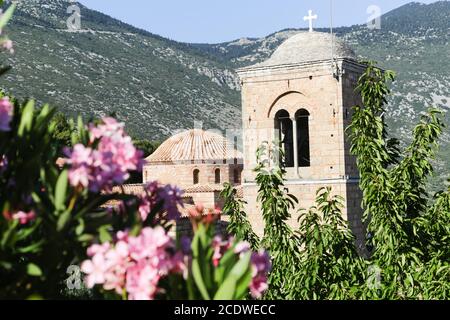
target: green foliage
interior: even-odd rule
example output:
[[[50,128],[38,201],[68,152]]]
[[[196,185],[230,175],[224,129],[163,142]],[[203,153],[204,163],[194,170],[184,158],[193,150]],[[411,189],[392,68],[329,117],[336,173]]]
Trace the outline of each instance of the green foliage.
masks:
[[[8,161],[8,168],[0,177],[0,202],[3,215],[0,220],[0,297],[27,298],[34,295],[46,298],[58,298],[65,286],[64,280],[68,277],[66,273],[68,266],[80,263],[86,254],[86,248],[96,237],[101,235],[101,230],[112,223],[118,226],[133,225],[136,217],[123,217],[114,214],[111,220],[111,214],[99,208],[109,200],[129,197],[116,195],[95,195],[83,190],[75,190],[69,187],[67,170],[60,171],[56,164],[58,154],[53,146],[56,122],[52,121],[55,111],[47,106],[35,108],[33,100],[23,104],[16,103],[10,132],[0,133],[0,152]],[[37,215],[32,224],[22,225],[16,220],[11,220],[11,212],[23,211],[27,212],[31,210]],[[81,123],[79,129],[80,136],[86,135],[84,127]],[[79,140],[74,133],[73,138],[75,142]],[[10,192],[13,185],[15,192]]]
[[[264,235],[260,245],[267,250],[271,255],[273,267],[269,277],[269,290],[266,298],[273,299],[285,298],[289,295],[288,289],[290,282],[291,275],[295,273],[299,257],[300,240],[289,225],[288,221],[291,217],[291,212],[299,201],[294,196],[288,193],[284,186],[284,177],[286,172],[283,167],[273,164],[278,162],[277,156],[281,151],[276,148],[270,149],[267,142],[262,147],[258,149],[257,156],[259,164],[255,170],[257,174],[256,180],[259,187],[257,202],[258,200],[261,204],[262,213],[265,224]]]
[[[257,250],[259,247],[260,239],[254,232],[249,221],[248,220],[247,215],[244,211],[244,201],[240,199],[237,199],[236,195],[237,191],[230,183],[226,183],[222,192],[221,197],[225,200],[224,205],[222,212],[224,215],[228,215],[231,218],[227,227],[227,232],[235,237],[240,240],[249,242],[253,250]]]
[[[301,242],[299,263],[296,271],[293,275],[289,284],[289,298],[306,300],[341,299],[355,299],[358,286],[364,281],[365,269],[363,259],[359,257],[355,247],[355,239],[347,221],[343,220],[342,213],[344,206],[344,199],[338,196],[331,196],[331,188],[322,188],[317,192],[316,205],[308,210],[303,210],[299,218],[300,226],[297,232]]]
[[[43,9],[38,1],[20,1],[9,29],[10,36],[14,39],[16,48],[14,70],[8,78],[3,79],[2,87],[18,96],[31,97],[41,102],[47,102],[69,117],[75,117],[81,114],[86,121],[92,116],[107,115],[115,111],[117,120],[126,123],[128,132],[141,139],[166,139],[171,131],[192,126],[195,119],[201,119],[207,129],[220,127],[225,123],[232,125],[239,119],[239,92],[229,86],[237,87],[237,82],[228,65],[219,63],[189,45],[169,40],[136,28],[86,7],[82,8],[82,28],[100,32],[88,33],[76,32],[69,34],[59,31],[67,29],[67,1],[53,1]],[[205,116],[211,110],[213,116]],[[37,17],[35,12],[44,12]]]
[[[67,117],[62,113],[56,113],[51,122],[51,124],[54,128],[52,135],[52,140],[59,153],[63,156],[63,151],[64,147],[71,147],[72,145],[71,136],[72,138],[73,129]]]
[[[152,141],[145,139],[137,139],[133,140],[133,145],[134,143],[135,147],[144,152],[144,157],[145,158],[149,156],[158,148],[161,143],[158,141]]]
[[[252,268],[250,262],[252,251],[247,252],[241,257],[235,253],[235,247],[236,243],[224,253],[217,267],[213,265],[213,258],[214,250],[211,244],[214,237],[214,229],[212,225],[204,224],[199,224],[192,242],[192,265],[191,272],[188,277],[188,297],[192,300],[241,300],[248,296],[248,288],[252,279]]]
[[[6,121],[0,132],[0,299],[36,299],[95,298],[118,299],[121,295],[106,286],[86,290],[81,282],[80,264],[87,259],[87,248],[96,242],[110,246],[118,232],[130,239],[140,234],[144,227],[161,227],[159,237],[170,240],[166,233],[173,227],[173,221],[168,218],[166,207],[176,208],[179,204],[172,194],[170,199],[159,194],[159,190],[148,191],[147,197],[115,194],[106,187],[102,190],[89,189],[82,184],[75,185],[69,178],[76,169],[68,161],[62,169],[55,164],[64,147],[80,144],[90,151],[97,149],[104,138],[96,138],[80,117],[76,121],[68,120],[48,105],[37,107],[32,99],[22,104],[10,97],[1,102],[6,106],[2,113],[2,122]],[[163,275],[160,282],[157,268],[151,279],[146,278],[150,287],[152,280],[156,280],[161,298],[222,299],[242,299],[248,296],[254,269],[251,260],[253,253],[244,246],[236,251],[238,242],[216,243],[211,216],[207,216],[206,223],[198,223],[191,248],[192,254],[177,249],[171,241],[163,251],[173,260],[161,262],[175,265],[169,268],[175,274]],[[131,253],[129,257],[121,256],[115,267],[130,268]],[[138,142],[147,153],[152,153],[155,146],[146,140]],[[70,285],[72,280],[79,281],[79,288],[73,289]],[[142,205],[146,206],[146,219],[140,213]],[[124,282],[122,298],[127,298],[127,289]],[[158,257],[145,257],[139,261],[145,264],[147,258],[161,259]],[[0,27],[6,23],[5,18],[0,18]],[[94,258],[106,259],[96,253]],[[111,207],[110,201],[119,205]],[[6,17],[11,16],[8,10]]]
[[[137,149],[141,150],[143,153],[145,158],[149,156],[159,147],[160,143],[161,142],[156,142],[144,139],[134,139],[133,143]],[[130,172],[130,177],[127,182],[129,184],[138,184],[143,183],[142,174],[142,172]]]
[[[386,136],[386,127],[383,118],[387,96],[390,92],[387,82],[394,79],[393,73],[382,71],[369,61],[366,72],[360,77],[358,89],[361,94],[364,107],[356,106],[354,116],[349,131],[352,142],[352,153],[356,155],[361,178],[361,187],[363,194],[364,219],[368,224],[369,239],[373,248],[371,261],[383,270],[380,290],[373,292],[374,298],[393,299],[413,298],[442,299],[446,297],[449,291],[448,276],[450,272],[448,262],[448,229],[445,225],[448,221],[450,213],[446,207],[448,192],[441,192],[437,197],[436,204],[430,208],[426,186],[427,179],[434,172],[431,162],[435,155],[438,140],[444,127],[440,111],[433,109],[423,116],[413,133],[413,140],[403,153],[390,149]],[[432,279],[441,285],[441,290],[424,290],[424,279]]]
[[[265,298],[274,299],[448,299],[450,286],[450,241],[450,189],[439,192],[431,200],[427,190],[427,180],[433,172],[432,160],[435,156],[439,139],[444,127],[441,111],[434,109],[423,115],[420,122],[414,129],[411,144],[402,151],[396,139],[389,138],[387,127],[384,121],[385,106],[390,93],[389,84],[395,77],[394,72],[378,69],[373,62],[367,62],[367,69],[359,80],[358,90],[361,94],[363,106],[356,106],[352,122],[348,130],[352,143],[351,152],[356,155],[361,177],[360,186],[363,192],[364,222],[367,226],[367,246],[373,249],[367,258],[359,255],[355,246],[355,238],[347,222],[342,219],[343,199],[333,195],[330,187],[318,190],[316,204],[308,210],[301,210],[298,230],[294,233],[287,223],[298,203],[296,198],[288,193],[284,187],[285,168],[276,165],[278,149],[265,143],[258,152],[257,182],[259,187],[258,200],[261,204],[265,227],[262,245],[272,255],[273,269],[269,279],[270,288]],[[228,210],[242,210],[236,205],[229,205]]]

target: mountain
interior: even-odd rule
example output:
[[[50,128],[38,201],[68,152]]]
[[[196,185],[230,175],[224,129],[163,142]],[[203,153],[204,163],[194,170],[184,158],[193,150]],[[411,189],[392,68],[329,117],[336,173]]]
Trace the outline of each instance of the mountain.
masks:
[[[114,113],[120,120],[125,121],[132,134],[151,139],[164,138],[177,129],[193,127],[195,119],[203,121],[204,127],[222,129],[240,126],[240,88],[235,69],[267,59],[280,44],[299,30],[293,29],[280,31],[263,38],[245,38],[218,44],[182,44],[141,30],[78,4],[81,9],[82,31],[69,33],[66,26],[68,1],[58,0],[28,0],[18,2],[18,8],[8,31],[16,46],[16,54],[8,59],[14,68],[7,77],[0,78],[0,86],[21,97],[33,97],[42,102],[48,102],[71,115],[80,113],[86,117]],[[386,14],[382,17],[380,30],[370,30],[364,25],[336,28],[334,32],[352,46],[360,58],[380,61],[380,67],[397,70],[398,76],[390,102],[387,118],[394,135],[406,142],[410,140],[412,127],[428,106],[439,106],[448,111],[450,107],[450,1],[440,1],[429,5],[410,3]],[[444,178],[450,170],[450,137],[447,131],[443,138],[441,156],[436,165]],[[450,128],[450,120],[447,114],[446,123]]]
[[[233,70],[228,65],[211,60],[207,55],[186,44],[177,43],[138,29],[78,4],[81,10],[81,32],[69,32],[66,23],[69,16],[67,9],[71,3],[60,0],[27,0],[18,2],[17,10],[7,31],[15,43],[16,53],[7,63],[14,67],[8,76],[0,79],[0,86],[20,97],[32,97],[41,102],[48,102],[70,115],[82,114],[86,117],[105,115],[113,113],[121,120],[126,122],[129,129],[136,135],[154,139],[161,138],[170,134],[176,129],[193,127],[195,119],[203,120],[205,127],[235,127],[240,115],[240,104],[239,84]]]
[[[397,80],[394,84],[386,118],[394,136],[398,137],[405,143],[410,141],[412,128],[420,119],[420,115],[431,106],[441,107],[446,113],[445,121],[447,129],[442,138],[440,157],[436,163],[440,179],[450,178],[450,117],[448,113],[450,109],[450,1],[440,1],[428,5],[417,3],[410,3],[386,14],[381,18],[381,30],[369,30],[366,25],[359,25],[334,29],[336,33],[354,48],[360,59],[365,60],[369,59],[378,61],[380,66],[386,69],[391,69],[397,71]],[[280,44],[299,30],[291,29],[281,31],[260,39],[245,38],[230,42],[210,45],[200,44],[194,46],[209,55],[214,56],[220,61],[229,61],[235,68],[259,62],[267,59]],[[317,31],[327,32],[326,28]]]

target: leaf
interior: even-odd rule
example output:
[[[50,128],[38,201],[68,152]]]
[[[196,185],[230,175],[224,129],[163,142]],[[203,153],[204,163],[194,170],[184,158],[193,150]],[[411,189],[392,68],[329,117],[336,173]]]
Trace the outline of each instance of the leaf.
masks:
[[[31,263],[30,262],[27,266],[27,271],[28,275],[35,277],[39,277],[42,276],[42,272],[40,268],[40,267],[35,264]]]
[[[43,240],[34,243],[26,247],[17,249],[18,252],[21,253],[33,253],[38,252],[40,248],[45,242],[44,238]]]
[[[233,268],[230,273],[230,274],[235,276],[238,281],[244,274],[245,274],[248,269],[250,269],[251,252],[248,252],[243,256]]]
[[[245,297],[248,293],[249,291],[249,287],[252,280],[252,271],[250,267],[249,269],[245,275],[237,282],[236,290],[235,291],[235,295],[234,299],[240,300]]]
[[[0,29],[3,29],[7,24],[11,18],[15,10],[16,5],[14,4],[12,4],[4,13],[1,17],[0,20]]]
[[[0,267],[6,270],[11,270],[13,266],[13,264],[9,262],[5,261],[0,261]]]
[[[26,105],[24,108],[21,119],[18,132],[19,137],[23,137],[25,130],[30,131],[32,126],[34,109],[34,104],[35,104],[33,100],[30,100]]]
[[[211,299],[208,292],[204,282],[201,274],[201,270],[198,261],[198,259],[194,259],[192,262],[192,274],[195,282],[204,300],[211,300]]]
[[[236,278],[234,275],[230,275],[224,282],[220,287],[215,296],[214,295],[214,300],[231,300],[233,299],[235,295],[236,283]]]
[[[68,170],[64,170],[60,175],[57,182],[55,192],[55,206],[56,210],[61,211],[65,210],[66,208],[65,203],[68,186]]]
[[[103,226],[98,229],[99,233],[99,238],[101,242],[101,243],[105,243],[113,241],[112,240],[112,238],[108,230],[111,226],[109,225],[105,225],[107,226]]]
[[[81,236],[84,231],[85,227],[85,224],[83,219],[79,219],[79,224],[76,228],[75,231],[77,236]]]
[[[214,280],[218,283],[222,283],[224,279],[225,275],[225,273],[229,267],[230,263],[231,260],[235,260],[236,255],[233,250],[228,250],[223,256],[220,261],[219,267],[215,269],[215,275]]]
[[[79,242],[91,242],[95,237],[93,235],[87,234],[86,234],[79,236],[78,239]]]
[[[60,232],[65,228],[70,220],[71,216],[71,212],[69,211],[64,211],[59,217],[57,223],[57,231]]]

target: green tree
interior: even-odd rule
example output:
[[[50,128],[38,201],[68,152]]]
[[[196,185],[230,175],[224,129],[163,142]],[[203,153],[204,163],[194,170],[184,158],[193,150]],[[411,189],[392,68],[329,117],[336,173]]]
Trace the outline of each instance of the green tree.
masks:
[[[261,203],[262,214],[265,225],[263,238],[261,244],[271,255],[273,267],[269,277],[269,290],[266,297],[268,299],[282,299],[289,296],[288,290],[292,274],[296,273],[296,268],[300,259],[299,250],[301,243],[299,237],[294,233],[293,229],[289,226],[288,221],[291,217],[291,212],[298,205],[298,200],[284,188],[284,179],[286,172],[283,165],[273,165],[278,163],[280,150],[276,147],[270,148],[269,143],[264,143],[258,150],[257,155],[258,165],[255,169],[256,175],[256,181],[259,187],[257,200]]]
[[[134,145],[140,150],[144,152],[144,157],[148,157],[149,156],[159,147],[160,143],[159,141],[152,141],[145,139],[134,139],[133,142]]]
[[[51,121],[51,125],[53,126],[52,139],[55,147],[59,152],[62,157],[63,151],[64,147],[71,147],[72,143],[71,139],[73,131],[70,121],[64,114],[59,112],[55,115]]]
[[[302,244],[298,249],[300,253],[300,260],[296,271],[291,277],[289,285],[289,298],[306,300],[315,299],[352,299],[357,298],[358,288],[364,281],[366,267],[363,260],[358,254],[355,245],[355,238],[347,222],[343,218],[342,213],[344,206],[344,199],[339,196],[332,196],[332,188],[322,188],[317,192],[316,205],[307,210],[303,210],[299,218],[300,225],[297,232]]]
[[[433,172],[432,162],[436,153],[438,140],[444,127],[440,110],[432,109],[423,116],[413,132],[413,141],[402,153],[397,149],[392,149],[387,138],[387,128],[383,118],[387,98],[390,93],[389,82],[394,80],[395,76],[393,72],[380,70],[373,62],[367,62],[367,69],[359,80],[358,90],[361,94],[363,106],[356,106],[351,126],[348,128],[352,142],[351,152],[356,156],[361,179],[360,186],[363,192],[364,219],[367,224],[373,250],[370,261],[382,270],[380,288],[371,292],[373,298],[391,299],[420,298],[442,299],[448,296],[449,288],[448,221],[450,213],[446,204],[448,200],[448,191],[439,193],[435,204],[430,205],[426,188],[427,179]],[[430,278],[434,286],[439,285],[441,290],[425,290]]]
[[[221,193],[221,197],[225,200],[224,205],[222,212],[224,215],[228,215],[231,218],[227,227],[227,232],[241,240],[249,242],[251,246],[254,250],[258,249],[260,245],[260,239],[253,230],[249,221],[247,215],[244,210],[244,201],[236,198],[237,190],[230,184],[225,182],[223,191]]]

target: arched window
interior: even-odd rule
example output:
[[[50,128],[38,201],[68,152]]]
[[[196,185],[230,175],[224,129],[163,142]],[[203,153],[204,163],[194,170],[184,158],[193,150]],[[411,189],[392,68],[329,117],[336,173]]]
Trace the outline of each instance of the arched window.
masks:
[[[215,184],[220,184],[221,182],[221,173],[220,169],[216,169],[215,172]]]
[[[281,143],[281,147],[284,153],[285,159],[285,166],[289,168],[290,167],[294,167],[294,152],[293,129],[293,123],[288,112],[285,110],[279,110],[275,116],[275,128],[279,133],[279,140]]]
[[[193,172],[193,184],[195,185],[199,184],[199,177],[200,171],[197,169],[196,168]]]
[[[235,169],[234,172],[234,183],[236,184],[240,184],[241,182],[241,170],[239,169]]]
[[[310,158],[310,145],[309,122],[310,114],[306,109],[301,109],[297,111],[295,116],[297,124],[297,141],[298,159],[298,163],[299,167],[310,167],[311,163]]]

